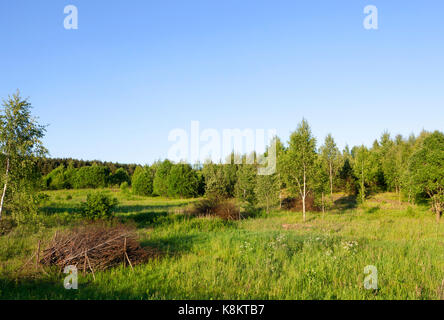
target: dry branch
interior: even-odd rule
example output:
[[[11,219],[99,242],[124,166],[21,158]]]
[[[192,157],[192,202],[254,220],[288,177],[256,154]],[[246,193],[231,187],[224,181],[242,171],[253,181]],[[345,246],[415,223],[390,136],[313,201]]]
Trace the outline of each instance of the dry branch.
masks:
[[[43,252],[40,262],[44,265],[53,265],[57,266],[62,270],[65,266],[72,265],[79,267],[83,267],[83,271],[86,272],[87,266],[94,276],[94,271],[104,270],[128,261],[131,266],[144,262],[149,258],[157,256],[157,251],[153,249],[149,250],[142,248],[137,240],[136,234],[133,228],[120,224],[116,226],[109,227],[99,223],[76,228],[70,232],[63,234],[56,233],[52,241]]]

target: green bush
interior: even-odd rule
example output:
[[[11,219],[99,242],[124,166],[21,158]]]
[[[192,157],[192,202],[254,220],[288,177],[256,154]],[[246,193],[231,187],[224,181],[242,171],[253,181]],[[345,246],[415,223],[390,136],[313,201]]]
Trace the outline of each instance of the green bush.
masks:
[[[128,182],[125,181],[121,183],[120,188],[121,192],[124,194],[129,194],[129,186]]]
[[[95,193],[91,193],[87,195],[86,202],[82,203],[80,209],[80,213],[85,217],[91,220],[106,219],[111,218],[114,210],[118,203],[117,199],[112,197],[104,192],[99,192]]]

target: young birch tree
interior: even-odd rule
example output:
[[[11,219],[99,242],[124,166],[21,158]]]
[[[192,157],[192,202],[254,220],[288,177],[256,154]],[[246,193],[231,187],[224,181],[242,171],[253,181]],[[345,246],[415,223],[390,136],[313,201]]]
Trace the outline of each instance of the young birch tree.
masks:
[[[366,186],[365,188],[366,183],[370,180],[372,161],[370,157],[370,151],[363,145],[356,148],[356,150],[353,169],[354,173],[358,180],[359,184],[359,197],[361,202],[365,202],[366,190]]]
[[[301,197],[303,210],[303,220],[306,221],[306,198],[309,192],[313,190],[313,182],[315,174],[316,160],[317,156],[316,151],[316,140],[313,136],[307,120],[303,119],[296,131],[291,134],[289,143],[289,147],[283,161],[283,171],[287,187],[289,187],[291,191],[298,193]]]
[[[39,125],[36,119],[31,114],[31,104],[28,100],[21,97],[18,91],[3,102],[3,109],[0,114],[0,152],[4,162],[3,190],[0,202],[0,220],[2,215],[5,203],[8,202],[13,213],[16,217],[31,207],[33,202],[31,198],[35,189],[37,178],[35,165],[37,158],[46,155],[47,151],[43,146],[42,139],[46,130],[45,126]]]
[[[255,191],[256,197],[260,204],[264,204],[266,208],[266,212],[269,213],[270,207],[276,205],[279,201],[280,186],[281,182],[279,181],[279,177],[277,173],[269,175],[257,175],[256,180],[256,184]]]
[[[333,196],[333,178],[336,173],[337,169],[337,165],[340,153],[333,138],[331,134],[328,134],[326,138],[323,146],[321,146],[320,151],[322,158],[325,162],[327,166],[329,176],[330,190],[330,195]]]

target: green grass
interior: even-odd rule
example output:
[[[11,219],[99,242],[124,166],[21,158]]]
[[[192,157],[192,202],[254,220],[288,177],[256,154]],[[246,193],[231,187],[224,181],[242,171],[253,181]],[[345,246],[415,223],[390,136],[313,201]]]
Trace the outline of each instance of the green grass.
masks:
[[[121,267],[97,273],[95,282],[90,274],[84,277],[79,273],[79,290],[65,290],[63,286],[64,275],[48,270],[49,274],[30,274],[16,279],[16,271],[35,250],[38,239],[49,239],[59,229],[69,228],[73,224],[77,205],[86,198],[86,190],[48,192],[50,199],[44,208],[38,233],[19,227],[8,235],[0,237],[0,298],[5,299],[440,299],[444,294],[444,226],[436,224],[432,213],[424,207],[410,207],[406,204],[398,205],[396,197],[391,194],[377,195],[362,206],[358,206],[350,199],[337,201],[334,209],[326,213],[308,213],[305,225],[300,213],[279,211],[240,221],[228,222],[215,218],[186,218],[180,210],[191,201],[126,196],[115,190],[110,191],[121,201],[115,213],[124,221],[132,221],[136,224],[142,245],[159,248],[165,253],[162,257],[131,269]],[[369,264],[378,268],[378,291],[364,289],[364,268]]]

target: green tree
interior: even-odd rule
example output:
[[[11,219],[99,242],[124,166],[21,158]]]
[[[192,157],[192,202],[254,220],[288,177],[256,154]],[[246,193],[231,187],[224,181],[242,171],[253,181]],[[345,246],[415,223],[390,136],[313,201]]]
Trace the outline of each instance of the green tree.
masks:
[[[299,194],[302,200],[303,210],[303,218],[305,223],[306,217],[306,198],[313,186],[313,180],[315,173],[315,165],[317,156],[316,151],[316,140],[313,136],[307,120],[303,119],[296,131],[291,134],[289,144],[288,150],[282,162],[282,172],[287,186],[291,192]]]
[[[315,199],[319,204],[319,199],[322,210],[322,212],[325,213],[326,201],[325,196],[326,192],[331,192],[331,185],[330,167],[328,162],[326,162],[324,157],[321,153],[318,158],[315,164],[316,167],[314,175],[313,184],[313,188]]]
[[[145,167],[137,166],[133,174],[131,182],[132,188],[132,192],[137,195],[147,196],[151,196],[153,193],[153,186],[154,174],[149,166],[143,166]]]
[[[113,185],[119,186],[124,182],[130,183],[130,178],[127,172],[124,168],[118,168],[110,177],[110,184]]]
[[[353,170],[359,184],[359,198],[361,202],[365,202],[366,192],[366,184],[370,179],[372,171],[372,160],[370,157],[370,151],[363,145],[355,148],[354,157],[354,163]]]
[[[341,164],[342,162],[341,168],[339,171],[339,177],[342,183],[342,187],[344,191],[350,195],[356,193],[356,182],[355,184],[356,179],[353,173],[352,162],[352,156],[348,146],[347,144],[343,151],[341,157]]]
[[[67,179],[66,173],[66,169],[62,163],[61,165],[53,170],[47,175],[43,178],[44,183],[44,187],[45,189],[54,190],[66,189],[70,187],[70,185]]]
[[[172,163],[168,160],[166,159],[161,163],[157,165],[157,168],[155,172],[155,175],[153,183],[153,193],[160,196],[167,197],[168,195],[168,177],[170,173],[170,171],[172,167]]]
[[[390,190],[394,190],[398,195],[399,202],[401,202],[401,194],[402,190],[405,185],[405,181],[406,171],[408,171],[408,160],[411,154],[411,149],[409,145],[399,134],[396,138],[396,142],[391,145],[388,149],[384,156],[382,164],[384,175],[387,185]]]
[[[205,180],[205,194],[207,198],[214,199],[225,199],[231,196],[230,195],[231,184],[226,178],[227,176],[224,170],[224,165],[219,164],[215,164],[210,162],[204,164],[202,172]]]
[[[23,99],[18,91],[3,102],[3,108],[0,114],[0,152],[2,156],[5,173],[3,177],[3,190],[0,202],[0,220],[2,216],[4,204],[7,203],[9,208],[12,212],[17,220],[35,212],[34,199],[38,186],[38,182],[40,178],[36,169],[37,159],[46,155],[48,151],[44,147],[42,141],[46,130],[44,126],[40,125],[31,113],[32,106],[28,99]]]
[[[436,131],[425,138],[418,149],[411,155],[409,166],[411,176],[414,183],[414,189],[415,193],[418,197],[424,194],[431,199],[432,205],[432,209],[435,213],[437,222],[439,222],[444,206],[444,134],[438,131]]]
[[[280,188],[281,184],[279,179],[279,175],[276,173],[269,175],[257,175],[256,181],[255,192],[256,198],[259,204],[265,205],[266,211],[269,214],[269,208],[279,203]]]
[[[244,204],[251,206],[255,205],[256,201],[255,189],[256,185],[256,177],[257,169],[254,165],[246,164],[240,165],[237,174],[237,181],[235,187],[235,192],[236,198],[240,200]]]
[[[330,194],[332,197],[333,191],[333,181],[337,171],[340,153],[333,138],[329,133],[325,139],[324,145],[320,149],[320,154],[322,155],[322,159],[325,163],[325,167],[328,171],[330,186]]]
[[[78,189],[89,188],[103,188],[107,186],[109,182],[110,175],[110,171],[109,167],[101,166],[95,164],[91,166],[83,167],[76,170],[73,181],[74,188]]]
[[[189,198],[197,196],[198,192],[199,184],[198,178],[196,173],[189,164],[176,164],[172,166],[167,180],[168,186],[168,196],[172,197]]]

